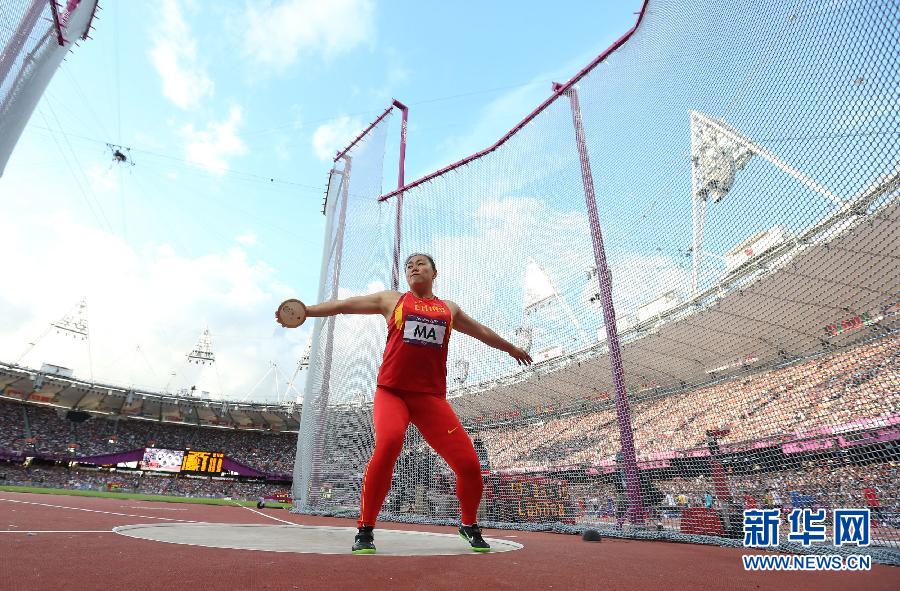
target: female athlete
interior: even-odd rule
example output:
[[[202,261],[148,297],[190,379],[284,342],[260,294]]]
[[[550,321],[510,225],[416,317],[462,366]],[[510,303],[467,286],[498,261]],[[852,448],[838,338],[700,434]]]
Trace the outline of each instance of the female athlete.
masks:
[[[532,360],[527,352],[502,338],[497,333],[468,316],[455,302],[439,300],[431,291],[438,271],[432,257],[426,254],[416,253],[407,258],[405,268],[409,291],[402,293],[392,290],[304,307],[306,316],[325,317],[340,314],[382,314],[388,324],[387,342],[377,380],[374,403],[375,448],[363,476],[358,530],[352,549],[353,554],[375,554],[373,531],[377,517],[390,487],[394,466],[401,450],[408,425],[412,422],[430,445],[447,463],[457,476],[456,492],[461,508],[460,535],[476,553],[491,551],[476,522],[476,514],[483,490],[480,464],[472,442],[446,398],[447,355],[450,335],[453,330],[469,335],[492,347],[508,353],[520,364],[530,365]]]

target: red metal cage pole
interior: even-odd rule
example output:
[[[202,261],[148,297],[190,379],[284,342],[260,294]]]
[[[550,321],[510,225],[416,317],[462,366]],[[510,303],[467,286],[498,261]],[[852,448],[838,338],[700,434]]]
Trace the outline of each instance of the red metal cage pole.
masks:
[[[59,11],[56,0],[50,0],[49,3],[51,7],[51,10],[58,43],[61,47],[65,45],[65,39],[62,33],[62,26],[60,18]]]
[[[396,107],[402,112],[401,124],[397,192],[404,187],[405,179],[405,159],[407,140],[408,107],[395,98],[391,105],[361,132],[353,140],[347,147],[337,153],[334,159],[334,163],[345,157],[350,151],[358,143]],[[391,285],[392,289],[398,289],[399,283],[399,268],[402,214],[402,194],[399,194],[396,210],[395,233]]]
[[[395,232],[395,240],[393,258],[392,281],[392,290],[398,290],[399,286],[399,272],[402,214],[403,194],[399,193],[397,198]],[[403,188],[404,184],[405,168],[405,159],[407,135],[408,107],[395,99],[393,105],[400,109],[402,113],[399,158],[398,184],[397,186],[398,190]]]
[[[615,392],[615,403],[619,428],[622,461],[625,477],[625,486],[628,503],[627,515],[632,523],[643,523],[645,513],[640,493],[639,476],[634,446],[632,425],[616,324],[615,313],[611,291],[611,277],[605,253],[590,163],[578,94],[575,85],[564,88],[562,84],[554,83],[554,91],[567,95],[570,101],[576,143],[581,167],[581,171],[598,280],[611,369]]]
[[[356,137],[344,150],[338,152],[332,161],[336,162],[345,156],[367,133],[379,123],[391,112],[395,105],[392,104],[361,132]]]

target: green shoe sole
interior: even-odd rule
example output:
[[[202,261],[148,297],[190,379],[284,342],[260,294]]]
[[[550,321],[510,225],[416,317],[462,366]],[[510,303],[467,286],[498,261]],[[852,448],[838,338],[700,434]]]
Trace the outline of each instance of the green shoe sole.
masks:
[[[376,550],[374,549],[362,549],[358,550],[352,550],[352,554],[357,555],[372,555],[376,554]]]
[[[475,552],[484,553],[490,552],[492,550],[489,548],[479,548],[471,547],[470,545],[470,549]],[[469,543],[469,541],[463,534],[459,534],[460,538]]]

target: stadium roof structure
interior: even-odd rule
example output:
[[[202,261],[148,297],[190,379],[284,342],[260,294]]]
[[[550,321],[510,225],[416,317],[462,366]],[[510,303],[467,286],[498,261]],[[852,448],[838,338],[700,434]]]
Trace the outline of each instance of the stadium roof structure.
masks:
[[[71,377],[41,373],[40,371],[0,362],[0,399],[21,401],[60,409],[77,410],[100,415],[196,426],[280,432],[296,432],[299,427],[301,404],[273,404],[216,400],[183,396],[175,394],[137,390],[111,385],[91,383]]]
[[[900,174],[900,169],[885,175],[823,219],[774,248],[756,256],[679,305],[619,331],[626,384],[630,390],[676,391],[694,388],[751,370],[758,370],[833,351],[900,329],[900,276],[896,263],[898,233]],[[493,411],[553,406],[571,407],[580,400],[607,396],[613,389],[606,339],[587,347],[479,384],[464,384],[450,390],[448,396],[463,421],[484,417],[488,422]],[[871,325],[829,336],[826,326],[868,312]],[[885,252],[893,264],[872,265],[872,255]]]

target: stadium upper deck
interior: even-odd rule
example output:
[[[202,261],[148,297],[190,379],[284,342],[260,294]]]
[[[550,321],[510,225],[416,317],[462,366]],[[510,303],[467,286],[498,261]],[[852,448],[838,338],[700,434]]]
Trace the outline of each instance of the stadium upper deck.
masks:
[[[92,383],[69,377],[42,374],[36,370],[0,362],[0,398],[23,401],[65,409],[89,412],[99,415],[119,415],[130,418],[209,427],[234,428],[249,430],[295,431],[299,428],[300,404],[279,405],[245,402],[235,402],[183,396],[161,392],[152,392],[99,383]]]
[[[823,220],[722,277],[714,286],[667,310],[638,323],[629,318],[619,329],[625,379],[630,389],[655,388],[665,392],[692,388],[747,371],[759,371],[808,357],[842,350],[866,339],[895,332],[900,326],[900,275],[890,252],[897,252],[897,225],[900,212],[896,197],[900,176],[899,171],[887,175]],[[606,341],[602,340],[593,345],[486,382],[461,386],[449,392],[459,415],[466,420],[492,413],[500,408],[567,405],[613,391]],[[833,276],[836,269],[843,270],[839,277]]]

